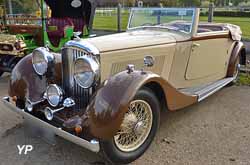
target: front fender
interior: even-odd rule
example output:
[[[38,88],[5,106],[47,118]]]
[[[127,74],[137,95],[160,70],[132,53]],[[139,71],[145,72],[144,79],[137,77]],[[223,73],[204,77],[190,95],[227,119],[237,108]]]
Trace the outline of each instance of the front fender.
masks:
[[[102,86],[97,92],[94,98],[91,102],[87,109],[88,121],[91,134],[98,138],[105,139],[109,139],[113,137],[119,129],[122,122],[124,116],[128,109],[129,104],[133,99],[139,89],[145,85],[152,82],[159,84],[162,88],[165,95],[167,106],[169,110],[176,110],[188,106],[197,102],[197,96],[188,96],[184,94],[179,92],[172,86],[166,81],[159,76],[150,72],[135,71],[131,73],[124,71],[112,77],[108,80],[104,82]]]
[[[15,67],[12,72],[11,75],[9,83],[9,87],[8,92],[9,92],[9,96],[12,97],[16,96],[17,98],[21,100],[26,100],[24,99],[29,98],[29,100],[34,102],[39,101],[41,100],[49,82],[49,81],[46,76],[40,76],[36,74],[33,68],[32,61],[32,54],[28,54],[30,55],[25,56]],[[56,59],[55,67],[55,71],[54,82],[57,83],[61,82],[61,62],[57,59],[61,59],[57,56],[59,55],[55,55]]]

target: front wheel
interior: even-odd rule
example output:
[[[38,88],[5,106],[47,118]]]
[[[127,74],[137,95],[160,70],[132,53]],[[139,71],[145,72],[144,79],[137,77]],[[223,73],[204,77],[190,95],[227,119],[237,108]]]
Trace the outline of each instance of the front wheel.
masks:
[[[127,164],[137,159],[147,150],[154,138],[158,129],[160,121],[160,110],[159,101],[150,89],[143,89],[139,90],[134,98],[130,103],[128,111],[125,115],[119,131],[117,133],[111,140],[101,142],[101,147],[103,151],[104,156],[110,163],[119,164]]]

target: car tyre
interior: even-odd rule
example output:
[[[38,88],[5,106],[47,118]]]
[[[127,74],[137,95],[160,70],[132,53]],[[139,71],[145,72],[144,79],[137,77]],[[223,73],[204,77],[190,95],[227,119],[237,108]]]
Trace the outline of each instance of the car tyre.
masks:
[[[149,116],[147,117],[141,117],[146,120],[142,120],[144,123],[139,124],[143,127],[138,126],[138,123],[140,123],[140,120],[137,120],[134,127],[130,124],[133,128],[133,132],[138,133],[138,140],[142,135],[142,144],[132,147],[133,141],[131,139],[131,146],[127,145],[128,148],[124,147],[120,144],[123,135],[118,133],[111,140],[107,141],[101,141],[100,143],[104,158],[108,161],[109,164],[127,164],[132,162],[139,158],[148,148],[153,140],[155,136],[159,126],[160,120],[160,106],[159,102],[157,98],[150,89],[144,88],[139,90],[132,101],[130,103],[130,107],[128,111],[125,115],[124,120],[122,125],[127,123],[132,123],[135,118],[133,113],[138,111],[138,113],[144,112],[144,116]],[[143,110],[139,110],[140,106],[145,108]],[[149,131],[145,126],[151,127]],[[138,110],[136,111],[135,107],[138,107]],[[123,130],[121,127],[119,131]],[[152,119],[149,119],[151,115]],[[130,118],[129,120],[126,118]]]

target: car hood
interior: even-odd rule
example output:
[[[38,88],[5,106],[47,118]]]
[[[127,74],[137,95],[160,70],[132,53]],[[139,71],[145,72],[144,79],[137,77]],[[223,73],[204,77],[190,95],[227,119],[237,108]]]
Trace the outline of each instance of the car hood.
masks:
[[[100,52],[106,52],[120,50],[135,48],[141,47],[158,45],[163,44],[174,43],[181,38],[185,39],[179,34],[172,33],[164,31],[144,30],[133,30],[135,31],[130,31],[122,33],[109,35],[98,37],[87,39],[88,42],[92,44],[98,48]]]

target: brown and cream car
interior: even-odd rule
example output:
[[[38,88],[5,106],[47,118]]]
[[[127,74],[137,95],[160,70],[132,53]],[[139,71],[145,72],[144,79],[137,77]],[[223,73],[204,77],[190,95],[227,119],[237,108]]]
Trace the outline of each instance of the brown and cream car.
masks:
[[[36,134],[41,134],[54,143],[54,135],[57,135],[88,149],[94,152],[101,152],[109,162],[116,164],[124,164],[134,161],[144,153],[150,145],[156,134],[160,121],[160,114],[165,110],[173,111],[181,109],[201,101],[225,86],[234,83],[237,76],[239,67],[245,60],[245,49],[241,39],[241,31],[239,27],[229,24],[199,23],[199,9],[185,8],[136,8],[132,9],[127,31],[123,33],[110,35],[82,40],[78,39],[70,41],[65,45],[60,54],[52,53],[46,48],[39,48],[19,62],[12,72],[9,87],[9,96],[3,99],[6,107],[22,115]]]

